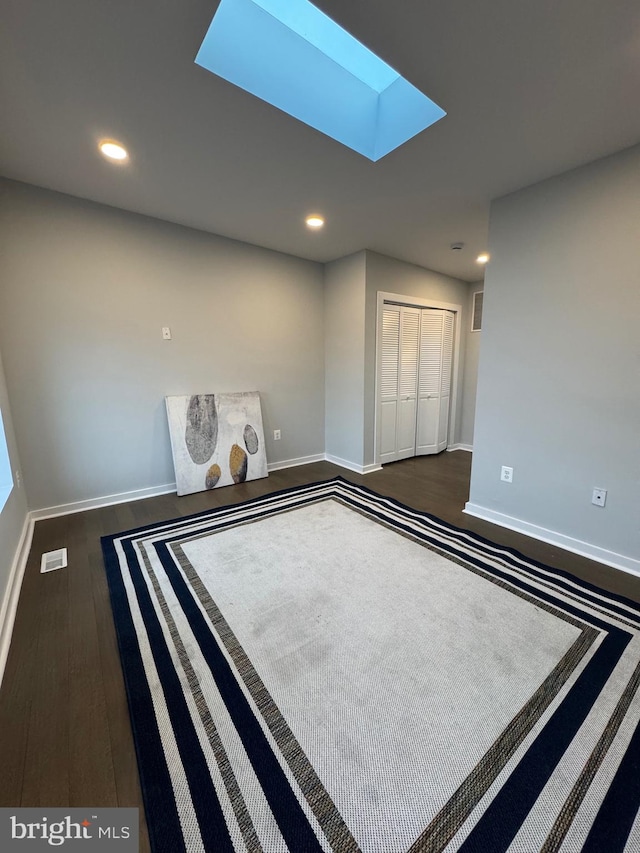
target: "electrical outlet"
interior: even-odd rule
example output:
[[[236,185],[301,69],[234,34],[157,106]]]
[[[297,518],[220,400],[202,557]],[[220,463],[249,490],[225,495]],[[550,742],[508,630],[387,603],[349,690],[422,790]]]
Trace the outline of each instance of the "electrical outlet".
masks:
[[[508,483],[512,483],[513,479],[513,468],[506,466],[502,466],[501,471],[501,480]]]
[[[279,429],[275,429],[274,432],[274,440],[280,440],[281,438],[281,430]]]
[[[21,484],[21,478],[20,471],[16,469],[15,474],[15,484],[17,488],[20,488]]]
[[[592,504],[597,506],[604,507],[606,503],[607,490],[599,488],[594,488],[592,494]]]

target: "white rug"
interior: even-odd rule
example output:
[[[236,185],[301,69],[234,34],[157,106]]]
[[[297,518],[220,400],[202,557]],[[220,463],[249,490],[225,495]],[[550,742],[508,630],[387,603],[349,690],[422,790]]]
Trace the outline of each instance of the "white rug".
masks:
[[[640,637],[638,607],[339,479],[280,493],[191,518],[106,538],[103,542],[151,836],[154,851],[362,851],[366,853],[417,853],[421,851],[627,851],[640,851],[639,800]]]

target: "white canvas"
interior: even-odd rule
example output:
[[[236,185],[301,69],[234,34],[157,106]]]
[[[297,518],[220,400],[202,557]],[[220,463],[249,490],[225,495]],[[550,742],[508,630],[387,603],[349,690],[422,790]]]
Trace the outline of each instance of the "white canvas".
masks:
[[[165,397],[178,495],[183,495],[260,478],[268,476],[259,393],[255,391]]]

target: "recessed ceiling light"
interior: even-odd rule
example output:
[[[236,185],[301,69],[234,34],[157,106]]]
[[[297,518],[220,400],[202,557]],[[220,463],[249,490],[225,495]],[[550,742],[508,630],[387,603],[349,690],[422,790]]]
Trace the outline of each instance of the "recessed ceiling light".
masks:
[[[486,264],[489,260],[490,256],[488,254],[484,253],[483,253],[476,258],[476,262],[480,264]]]
[[[125,162],[128,158],[128,152],[121,144],[113,140],[102,140],[99,145],[100,152],[109,160],[119,162]]]
[[[324,224],[324,218],[316,214],[314,214],[307,217],[305,221],[308,227],[312,229],[317,229],[321,228]]]

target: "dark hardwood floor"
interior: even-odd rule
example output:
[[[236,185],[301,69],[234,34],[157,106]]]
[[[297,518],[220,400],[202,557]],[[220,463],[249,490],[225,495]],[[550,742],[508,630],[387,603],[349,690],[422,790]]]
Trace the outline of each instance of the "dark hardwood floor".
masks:
[[[11,647],[0,694],[0,806],[138,806],[141,811],[141,851],[149,851],[129,718],[100,547],[100,536],[242,500],[290,486],[323,480],[339,475],[519,551],[542,562],[570,572],[597,585],[640,601],[640,579],[461,513],[468,496],[471,455],[463,450],[386,465],[383,470],[363,477],[325,462],[274,472],[266,479],[180,498],[168,495],[38,522],[22,588]],[[41,553],[66,546],[68,550],[69,568],[43,575],[39,573]]]

